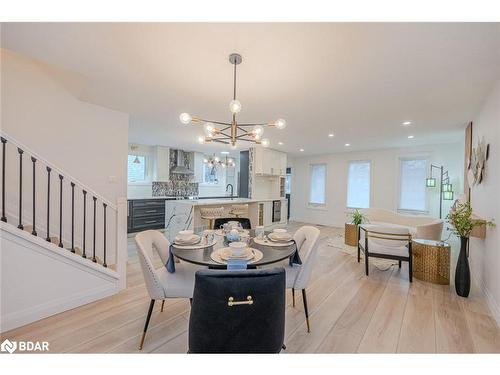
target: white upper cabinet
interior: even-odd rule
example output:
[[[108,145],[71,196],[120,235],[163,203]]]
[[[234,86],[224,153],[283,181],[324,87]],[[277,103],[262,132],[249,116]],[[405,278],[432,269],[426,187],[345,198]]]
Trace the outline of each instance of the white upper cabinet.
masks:
[[[204,161],[203,163],[204,158],[204,154],[199,152],[194,152],[194,182],[198,183],[202,183],[203,181],[203,169]]]
[[[154,175],[154,181],[169,181],[170,177],[169,175],[170,165],[170,150],[168,147],[160,146],[156,146],[154,151],[155,155],[154,159],[156,163],[154,167],[155,172]]]
[[[279,176],[283,176],[286,174],[287,154],[282,152],[258,146],[254,148],[254,173],[257,175]]]

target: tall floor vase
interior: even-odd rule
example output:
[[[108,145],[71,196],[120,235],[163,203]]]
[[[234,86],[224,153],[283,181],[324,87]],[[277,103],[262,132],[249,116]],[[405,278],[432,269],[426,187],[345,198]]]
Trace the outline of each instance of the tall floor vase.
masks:
[[[460,237],[461,244],[460,251],[456,268],[455,277],[455,285],[456,293],[460,296],[464,297],[468,297],[470,290],[470,271],[468,259],[467,254],[467,247],[469,238],[465,237]]]

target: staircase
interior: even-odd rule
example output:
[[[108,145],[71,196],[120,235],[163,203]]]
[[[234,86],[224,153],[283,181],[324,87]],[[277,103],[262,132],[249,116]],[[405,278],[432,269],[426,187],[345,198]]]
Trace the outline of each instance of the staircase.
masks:
[[[1,320],[0,331],[4,331],[115,293],[125,287],[125,273],[127,246],[126,231],[126,199],[120,199],[114,204],[53,164],[47,161],[2,131],[1,136],[2,169],[1,192],[1,249]],[[31,288],[24,288],[19,284],[30,284]]]

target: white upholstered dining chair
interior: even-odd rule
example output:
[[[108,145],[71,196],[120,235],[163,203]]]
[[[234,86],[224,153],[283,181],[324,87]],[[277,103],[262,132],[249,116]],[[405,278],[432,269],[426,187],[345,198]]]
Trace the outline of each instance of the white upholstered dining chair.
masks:
[[[168,261],[170,243],[164,235],[158,231],[154,230],[147,230],[136,235],[135,239],[137,246],[139,260],[148,293],[151,299],[143,333],[140,342],[139,349],[142,349],[155,301],[160,299],[162,302],[161,310],[162,312],[165,298],[192,298],[194,287],[194,276],[195,272],[203,267],[193,265],[185,262],[177,263],[176,264],[174,273],[169,273],[164,265]],[[153,254],[153,248],[159,256],[163,265],[156,269],[152,260]]]
[[[306,289],[310,281],[313,268],[316,262],[320,231],[318,228],[311,226],[303,226],[295,232],[293,237],[299,252],[302,263],[301,265],[287,265],[284,267],[286,272],[286,288],[292,290],[292,302],[295,307],[295,290],[301,290],[303,301],[307,327],[307,331],[310,332],[310,326],[307,302],[306,293]]]

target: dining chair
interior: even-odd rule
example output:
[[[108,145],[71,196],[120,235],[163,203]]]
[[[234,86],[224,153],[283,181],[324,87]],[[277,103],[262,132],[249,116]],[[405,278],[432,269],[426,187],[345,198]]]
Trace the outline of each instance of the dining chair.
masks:
[[[286,272],[286,288],[292,290],[292,304],[295,308],[295,290],[301,290],[305,315],[306,318],[307,332],[310,332],[310,327],[308,307],[307,302],[306,289],[310,281],[313,268],[316,262],[320,231],[318,228],[311,226],[303,226],[295,232],[293,238],[297,247],[302,263],[301,265],[292,264],[291,266],[288,264],[284,267]]]
[[[218,228],[214,226],[214,220],[223,216],[224,214],[224,207],[200,207],[200,215],[202,219],[204,219],[208,220],[208,229],[216,229]]]
[[[400,269],[403,261],[409,262],[409,281],[412,282],[412,250],[411,235],[408,228],[377,225],[360,225],[358,233],[358,264],[360,261],[360,255],[362,250],[365,256],[365,272],[367,277],[369,274],[369,257],[397,260]]]
[[[230,221],[236,221],[242,224],[243,229],[251,229],[251,222],[249,218],[233,217],[229,218],[221,218],[215,219],[214,224],[214,229],[218,229],[224,224]]]
[[[237,271],[217,270],[201,270],[196,273],[194,291],[189,324],[189,353],[278,353],[283,348],[285,325],[285,271],[281,268]]]
[[[153,309],[156,300],[162,300],[161,311],[163,311],[164,302],[166,298],[192,298],[194,286],[194,273],[202,267],[183,262],[176,264],[174,273],[169,273],[164,265],[168,259],[170,243],[161,232],[154,230],[149,230],[138,233],[135,238],[139,260],[148,293],[151,299],[142,336],[138,350],[142,350],[143,345]],[[153,254],[153,248],[160,258],[163,265],[158,268],[155,267],[152,260]]]

